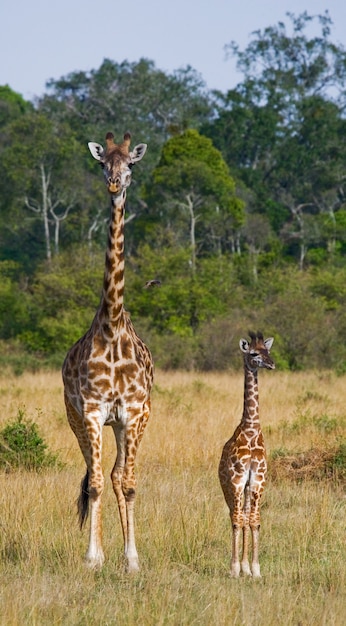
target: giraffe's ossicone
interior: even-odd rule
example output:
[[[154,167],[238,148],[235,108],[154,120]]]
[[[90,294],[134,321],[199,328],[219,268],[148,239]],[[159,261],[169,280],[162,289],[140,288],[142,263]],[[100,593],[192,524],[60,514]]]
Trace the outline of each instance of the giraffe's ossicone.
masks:
[[[232,551],[230,572],[232,577],[237,577],[241,574],[260,578],[259,552],[260,502],[263,492],[266,478],[267,466],[265,446],[259,419],[258,368],[274,369],[275,365],[270,355],[270,351],[274,338],[264,339],[262,333],[250,333],[251,342],[244,339],[240,339],[240,348],[243,354],[244,366],[244,403],[242,419],[231,437],[224,446],[219,465],[219,478],[226,502],[229,508],[232,527]],[[251,568],[249,562],[249,541],[250,529],[252,538],[252,551]],[[243,541],[241,562],[239,556],[241,536]]]
[[[147,145],[139,144],[130,152],[130,134],[126,132],[123,143],[115,144],[112,132],[106,135],[106,149],[94,142],[89,142],[89,149],[102,168],[111,200],[111,214],[108,234],[102,295],[99,307],[88,331],[69,351],[63,365],[64,396],[68,421],[77,439],[86,464],[86,473],[82,481],[78,503],[79,516],[81,528],[90,512],[90,533],[86,561],[91,568],[100,568],[104,560],[101,538],[101,499],[104,483],[101,461],[103,425],[111,425],[116,439],[117,454],[111,477],[118,504],[123,535],[126,567],[128,571],[135,571],[139,569],[134,530],[134,507],[136,488],[134,469],[136,453],[150,414],[150,393],[153,381],[153,364],[150,351],[138,336],[124,307],[124,221],[126,189],[130,185],[133,165],[144,157]]]

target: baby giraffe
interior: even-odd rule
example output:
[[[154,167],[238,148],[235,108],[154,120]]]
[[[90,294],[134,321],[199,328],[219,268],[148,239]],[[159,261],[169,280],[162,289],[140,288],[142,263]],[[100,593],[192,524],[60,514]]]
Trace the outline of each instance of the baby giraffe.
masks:
[[[233,533],[232,546],[231,569],[230,573],[232,577],[238,577],[240,573],[258,578],[261,576],[258,554],[259,548],[260,513],[259,509],[260,501],[264,489],[267,467],[265,447],[259,420],[258,368],[274,369],[275,365],[269,354],[274,338],[263,339],[262,333],[249,333],[251,340],[250,344],[245,338],[240,340],[240,348],[243,353],[244,365],[244,405],[242,418],[233,435],[226,443],[223,449],[219,467],[219,478],[226,502],[229,508]],[[252,536],[252,563],[250,568],[248,554],[250,528]],[[243,537],[243,547],[241,564],[239,560],[239,553],[241,530]]]

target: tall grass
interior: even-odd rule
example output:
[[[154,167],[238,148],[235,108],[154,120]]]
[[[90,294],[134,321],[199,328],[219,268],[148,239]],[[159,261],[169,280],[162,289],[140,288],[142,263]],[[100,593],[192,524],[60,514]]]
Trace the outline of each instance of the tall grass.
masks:
[[[78,531],[75,501],[84,469],[84,463],[76,441],[65,419],[60,378],[58,373],[42,373],[0,378],[0,429],[22,409],[37,425],[51,452],[58,454],[65,465],[62,469],[48,469],[40,473],[17,471],[0,473],[0,582],[0,623],[7,626],[40,625],[139,625],[143,626],[174,625],[294,626],[327,625],[340,626],[345,623],[346,605],[345,526],[346,501],[342,482],[307,480],[268,480],[263,501],[260,555],[262,580],[229,579],[230,541],[230,521],[217,476],[217,468],[222,446],[240,419],[243,399],[243,376],[237,373],[207,374],[157,372],[153,400],[153,412],[137,458],[138,494],[136,506],[137,542],[142,568],[138,575],[128,576],[123,572],[121,531],[111,481],[107,480],[103,497],[104,547],[106,562],[101,572],[94,573],[84,568],[83,557],[87,544],[87,533]],[[316,447],[331,446],[346,436],[345,413],[345,378],[328,373],[277,373],[260,373],[260,414],[269,456],[276,450],[288,450],[292,454]],[[114,462],[115,446],[111,429],[104,429],[104,471],[107,479]]]

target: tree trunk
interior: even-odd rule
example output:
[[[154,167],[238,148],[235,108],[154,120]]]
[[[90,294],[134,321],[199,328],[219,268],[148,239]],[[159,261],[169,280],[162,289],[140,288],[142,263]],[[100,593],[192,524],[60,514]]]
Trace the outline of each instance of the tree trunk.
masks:
[[[51,259],[52,257],[51,253],[50,236],[49,230],[48,209],[48,198],[49,178],[49,174],[47,178],[45,171],[44,165],[42,163],[40,166],[41,176],[42,198],[42,216],[44,227],[45,240],[46,248],[46,255],[48,263],[51,263]]]
[[[191,198],[190,194],[186,195],[187,200],[187,204],[190,215],[190,231],[191,253],[191,266],[192,276],[195,277],[196,267],[196,249],[195,230],[196,222],[198,218],[194,213],[194,204]]]

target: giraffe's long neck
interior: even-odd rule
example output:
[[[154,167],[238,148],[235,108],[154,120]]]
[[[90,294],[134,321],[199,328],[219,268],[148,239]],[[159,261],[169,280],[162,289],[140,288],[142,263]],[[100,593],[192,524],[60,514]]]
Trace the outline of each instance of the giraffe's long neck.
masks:
[[[245,364],[244,369],[244,404],[242,422],[246,428],[259,428],[259,403],[257,370],[251,370]]]
[[[125,208],[126,192],[124,189],[120,196],[112,196],[112,208],[110,226],[109,224],[108,238],[105,262],[102,301],[100,310],[102,315],[111,325],[115,325],[119,319],[123,310],[124,290],[124,216]]]

